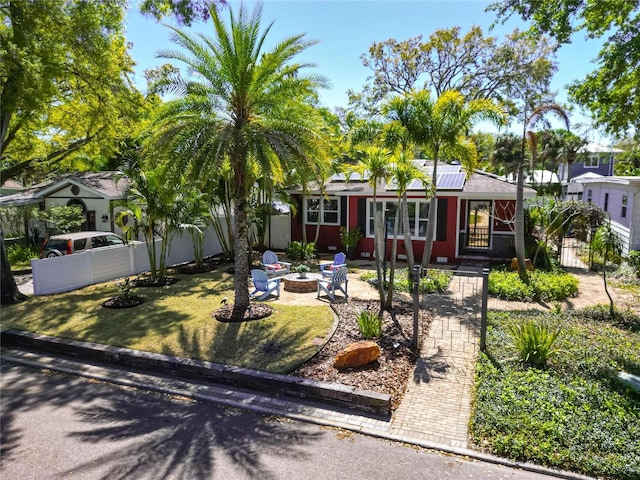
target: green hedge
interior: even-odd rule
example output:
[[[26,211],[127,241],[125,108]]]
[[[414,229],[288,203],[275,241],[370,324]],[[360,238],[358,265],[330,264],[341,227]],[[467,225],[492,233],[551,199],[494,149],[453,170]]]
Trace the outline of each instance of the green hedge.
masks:
[[[560,301],[576,294],[578,290],[578,279],[573,275],[562,272],[546,272],[537,270],[529,273],[530,283],[526,284],[521,280],[517,272],[502,270],[493,270],[489,276],[489,294],[506,300],[531,302],[540,301]]]

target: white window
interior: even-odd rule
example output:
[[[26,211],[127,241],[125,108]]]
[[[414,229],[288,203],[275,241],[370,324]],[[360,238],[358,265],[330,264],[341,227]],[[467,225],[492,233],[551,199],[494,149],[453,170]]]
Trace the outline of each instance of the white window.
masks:
[[[621,218],[626,218],[627,213],[628,197],[627,195],[623,195],[622,198]]]
[[[584,167],[587,168],[597,168],[599,165],[599,159],[597,155],[593,155],[588,157],[587,157],[584,162]]]
[[[407,206],[409,221],[409,231],[412,238],[426,237],[429,207],[429,202],[419,201],[408,201]],[[392,238],[394,234],[395,222],[396,213],[402,215],[399,206],[399,202],[396,200],[377,201],[385,215],[384,221],[387,234],[387,238]],[[374,236],[374,221],[376,208],[374,203],[371,200],[368,204],[368,224],[367,236]],[[399,224],[398,237],[404,236],[403,225],[403,220],[400,215]]]
[[[318,222],[321,224],[338,225],[340,217],[339,207],[340,203],[337,198],[331,198],[327,199],[323,198],[308,198],[306,202],[306,218],[308,224],[317,224]]]
[[[589,189],[587,191],[587,201],[588,203],[592,202],[592,191],[593,190]]]

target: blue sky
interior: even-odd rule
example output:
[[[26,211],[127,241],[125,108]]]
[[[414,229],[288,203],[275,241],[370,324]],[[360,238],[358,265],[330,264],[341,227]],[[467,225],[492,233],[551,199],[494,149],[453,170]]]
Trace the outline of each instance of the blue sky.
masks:
[[[488,32],[495,19],[494,13],[483,11],[492,2],[484,0],[415,0],[411,1],[389,0],[382,1],[354,0],[333,1],[329,0],[267,0],[263,2],[263,25],[275,22],[267,38],[274,42],[288,36],[303,33],[307,38],[317,40],[318,44],[308,49],[299,59],[316,64],[314,71],[327,77],[332,88],[321,92],[321,101],[326,107],[346,106],[347,89],[360,90],[371,71],[362,65],[360,56],[368,51],[371,44],[393,38],[401,40],[418,35],[429,36],[434,30],[460,25],[464,33],[473,25],[481,26],[484,33],[501,37],[517,28],[525,29],[529,26],[516,17]],[[140,15],[137,6],[132,6],[127,17],[127,38],[133,45],[130,52],[136,62],[136,81],[140,89],[146,88],[143,71],[167,62],[156,54],[161,49],[175,49],[169,38],[169,28]],[[573,36],[573,43],[560,47],[557,56],[559,69],[553,79],[552,88],[558,91],[558,101],[566,102],[566,85],[581,78],[595,67],[592,62],[601,47],[599,41],[587,40],[582,33]],[[186,30],[194,32],[212,33],[211,23],[199,23]],[[579,114],[573,114],[572,123],[585,121]],[[240,1],[230,0],[229,4],[235,11],[240,5]],[[257,2],[244,2],[250,10]]]

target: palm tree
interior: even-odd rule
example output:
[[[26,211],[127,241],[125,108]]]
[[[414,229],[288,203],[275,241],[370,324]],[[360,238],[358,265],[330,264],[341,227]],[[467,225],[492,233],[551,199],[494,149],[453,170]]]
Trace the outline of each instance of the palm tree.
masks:
[[[366,179],[373,189],[373,205],[375,209],[374,220],[374,252],[377,276],[377,281],[380,298],[380,306],[381,312],[384,307],[385,301],[381,256],[384,255],[384,244],[388,240],[384,236],[382,202],[377,202],[377,188],[381,180],[389,180],[391,174],[390,167],[390,154],[389,150],[375,146],[366,146],[363,151],[363,157],[358,163],[357,167],[363,179]]]
[[[316,42],[304,40],[302,34],[286,38],[266,52],[265,41],[273,23],[261,32],[262,9],[258,5],[250,16],[242,5],[237,16],[230,10],[228,23],[224,22],[215,8],[210,9],[215,38],[201,34],[196,37],[174,28],[171,39],[185,51],[162,51],[159,56],[183,62],[195,76],[189,79],[178,77],[170,81],[175,99],[167,104],[155,123],[155,145],[168,151],[186,167],[197,174],[207,165],[214,171],[228,161],[233,173],[234,220],[233,228],[235,275],[235,296],[233,318],[242,319],[249,305],[248,285],[249,265],[248,235],[250,212],[250,197],[254,182],[251,165],[256,163],[263,174],[276,176],[285,171],[287,162],[306,163],[312,170],[316,158],[322,158],[319,113],[309,105],[317,96],[317,89],[326,85],[325,79],[317,75],[302,75],[302,69],[308,65],[293,62],[294,57]]]
[[[437,167],[441,155],[448,155],[461,161],[470,173],[473,169],[473,165],[477,157],[477,153],[472,142],[466,141],[465,137],[476,122],[486,120],[501,124],[504,120],[504,112],[490,100],[474,100],[466,102],[462,94],[456,91],[445,91],[435,101],[431,98],[428,91],[423,90],[392,99],[385,110],[390,119],[398,121],[406,128],[413,143],[427,151],[433,162],[433,170],[431,176],[431,185],[432,195],[430,203],[424,253],[421,266],[426,267],[430,260],[435,230],[437,199],[436,193],[437,185]]]
[[[523,282],[528,283],[529,279],[526,269],[525,260],[526,251],[525,246],[524,203],[524,169],[527,141],[531,153],[532,163],[535,164],[537,149],[537,136],[531,129],[549,113],[553,113],[563,120],[568,131],[569,129],[569,119],[565,111],[560,106],[553,104],[539,106],[533,110],[530,115],[525,116],[525,121],[523,125],[523,132],[521,142],[520,160],[518,164],[517,171],[515,221],[515,233],[514,237],[515,245],[515,252],[518,264],[519,275]]]
[[[119,211],[115,218],[116,224],[123,229],[127,238],[132,238],[132,234],[142,233],[145,240],[150,266],[151,280],[154,284],[163,282],[166,274],[166,262],[173,233],[179,228],[182,205],[179,186],[167,181],[166,173],[161,165],[154,168],[147,167],[141,167],[137,161],[131,161],[117,173],[118,180],[124,177],[128,178],[130,182],[127,193],[126,209]],[[161,242],[159,253],[155,241],[156,236],[160,236]]]
[[[391,168],[391,175],[396,184],[396,193],[400,201],[400,209],[395,213],[394,236],[392,244],[391,265],[389,279],[389,284],[385,308],[390,310],[393,296],[395,270],[397,247],[397,236],[400,214],[402,217],[402,228],[405,250],[407,255],[408,271],[409,276],[413,270],[414,258],[408,212],[407,189],[410,183],[414,180],[419,180],[423,182],[425,190],[430,178],[408,158],[402,149],[393,156],[395,161]]]

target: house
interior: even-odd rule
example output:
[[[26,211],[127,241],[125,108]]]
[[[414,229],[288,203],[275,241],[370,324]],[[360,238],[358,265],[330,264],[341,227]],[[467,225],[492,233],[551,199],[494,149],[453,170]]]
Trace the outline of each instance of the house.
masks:
[[[111,171],[101,172],[76,172],[64,174],[54,179],[33,186],[18,192],[0,197],[0,206],[15,206],[36,205],[43,210],[55,205],[77,206],[81,208],[86,218],[81,230],[101,230],[122,233],[116,226],[114,222],[114,215],[119,208],[116,204],[124,198],[128,183],[126,177],[116,183],[115,172]]]
[[[515,212],[516,186],[487,173],[476,171],[468,177],[460,165],[439,164],[437,183],[437,213],[435,235],[431,260],[442,263],[460,263],[466,259],[473,260],[508,259],[514,256],[513,220]],[[373,241],[374,210],[372,186],[359,174],[351,174],[349,179],[340,174],[332,176],[324,187],[324,194],[318,186],[311,186],[311,194],[303,197],[301,190],[290,190],[299,205],[291,219],[291,240],[303,240],[303,228],[306,228],[306,238],[310,241],[315,239],[317,227],[319,229],[317,249],[322,252],[335,252],[343,249],[340,242],[340,227],[351,229],[359,228],[364,236],[358,243],[356,255],[361,258],[372,258],[374,250]],[[427,228],[429,205],[422,182],[415,180],[408,188],[408,205],[413,248],[416,259],[420,259],[423,253]],[[381,181],[377,189],[377,201],[381,203],[386,214],[387,252],[391,251],[394,224],[393,219],[398,207],[398,198],[395,184]],[[427,173],[432,171],[432,161],[414,161]],[[535,197],[536,191],[525,187],[525,198]],[[404,257],[404,248],[402,240],[398,244],[399,259]]]
[[[588,143],[578,149],[575,161],[572,163],[563,163],[558,166],[558,176],[561,182],[565,185],[569,183],[571,179],[589,173],[593,173],[604,176],[610,176],[614,174],[614,167],[615,157],[618,153],[622,153],[622,150],[593,143]]]
[[[583,189],[582,198],[583,202],[592,202],[602,208],[607,214],[611,221],[612,228],[623,241],[625,255],[631,250],[640,250],[640,176],[603,176],[584,179],[582,181]]]

